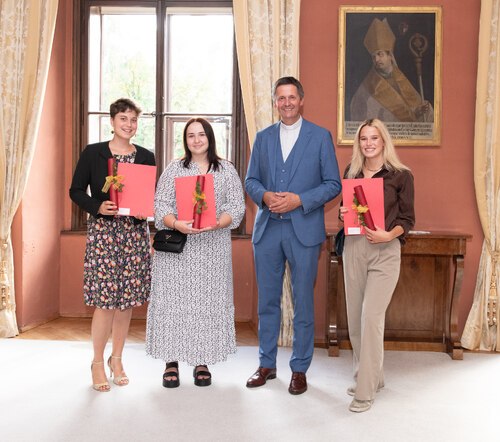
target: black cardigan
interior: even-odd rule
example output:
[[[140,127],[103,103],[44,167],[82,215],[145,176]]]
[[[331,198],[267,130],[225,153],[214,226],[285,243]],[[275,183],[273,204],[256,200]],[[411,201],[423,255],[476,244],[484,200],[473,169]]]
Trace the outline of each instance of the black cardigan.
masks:
[[[96,217],[101,217],[112,218],[112,216],[104,215],[100,215],[98,212],[102,202],[110,199],[109,192],[105,193],[102,190],[108,171],[108,167],[107,160],[113,156],[109,148],[109,141],[88,145],[82,152],[74,172],[71,186],[69,190],[70,198],[81,208],[90,214]],[[154,154],[142,147],[134,144],[136,149],[135,164],[155,165],[155,161]],[[90,184],[90,188],[91,196],[87,194],[87,189]]]

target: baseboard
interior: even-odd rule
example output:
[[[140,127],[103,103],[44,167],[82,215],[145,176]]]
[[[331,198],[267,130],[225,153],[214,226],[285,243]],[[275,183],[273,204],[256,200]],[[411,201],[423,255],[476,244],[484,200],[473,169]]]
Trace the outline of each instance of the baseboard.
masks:
[[[58,318],[61,317],[59,314],[54,315],[54,316],[37,321],[34,322],[23,326],[19,328],[20,333],[26,332],[27,331],[45,324]]]

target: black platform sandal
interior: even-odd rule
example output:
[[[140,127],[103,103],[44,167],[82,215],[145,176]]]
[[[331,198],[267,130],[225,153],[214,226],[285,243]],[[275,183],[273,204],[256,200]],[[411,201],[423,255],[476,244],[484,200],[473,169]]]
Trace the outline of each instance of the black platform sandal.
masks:
[[[211,384],[211,374],[208,370],[208,367],[205,365],[198,365],[193,369],[194,384],[201,387],[206,386],[210,386]],[[201,367],[203,367],[207,370],[198,370],[196,369]],[[206,378],[202,378],[201,376],[206,376]]]
[[[174,388],[179,387],[180,383],[179,377],[178,362],[170,362],[166,364],[165,372],[163,374],[163,387],[168,388]],[[171,368],[175,368],[177,370],[175,371],[166,371]],[[168,378],[174,378],[172,379],[166,379]]]

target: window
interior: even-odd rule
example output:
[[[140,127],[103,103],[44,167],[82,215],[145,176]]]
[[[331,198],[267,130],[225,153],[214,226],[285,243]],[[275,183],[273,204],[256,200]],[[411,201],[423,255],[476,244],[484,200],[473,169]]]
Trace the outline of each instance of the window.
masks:
[[[118,98],[125,97],[133,99],[143,109],[137,134],[134,142],[153,151],[155,150],[155,122],[152,114],[155,110],[156,82],[156,12],[154,7],[143,7],[127,8],[112,6],[90,6],[88,10],[88,46],[87,57],[82,56],[89,61],[81,65],[81,75],[88,85],[80,90],[84,113],[84,130],[81,137],[82,145],[106,140],[110,138],[109,105]],[[82,32],[84,39],[86,33]]]
[[[137,0],[133,1],[75,0],[75,33],[76,37],[75,76],[76,105],[75,162],[84,145],[112,138],[109,120],[109,104],[119,97],[132,98],[143,110],[134,142],[155,152],[159,174],[172,159],[183,156],[182,133],[186,121],[193,116],[202,116],[212,123],[216,135],[218,155],[234,163],[241,176],[245,173],[247,140],[235,54],[232,1],[197,1]],[[73,228],[83,228],[87,217],[75,207]]]

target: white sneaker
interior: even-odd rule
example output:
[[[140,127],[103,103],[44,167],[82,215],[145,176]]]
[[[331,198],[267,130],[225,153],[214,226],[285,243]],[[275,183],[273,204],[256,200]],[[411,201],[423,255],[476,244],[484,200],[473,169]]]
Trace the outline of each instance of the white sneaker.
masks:
[[[354,385],[347,388],[347,394],[351,396],[355,396],[356,389],[356,385]],[[380,392],[380,390],[384,388],[384,384],[379,384],[379,385],[376,392]]]
[[[355,396],[356,386],[349,386],[347,390],[347,394],[351,396]]]
[[[353,399],[353,400],[349,406],[350,411],[359,413],[367,411],[371,408],[371,406],[374,401],[372,400],[361,400]]]

